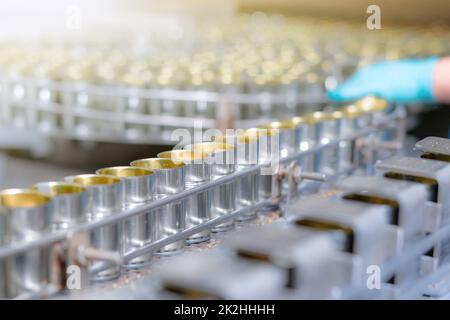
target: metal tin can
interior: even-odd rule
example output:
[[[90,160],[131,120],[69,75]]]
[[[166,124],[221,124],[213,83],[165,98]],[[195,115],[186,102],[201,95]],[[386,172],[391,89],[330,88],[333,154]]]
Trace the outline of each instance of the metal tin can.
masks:
[[[153,200],[154,188],[154,172],[148,169],[128,166],[103,168],[96,171],[97,174],[109,175],[119,177],[122,181],[123,186],[122,190],[123,202],[123,209],[128,210],[149,202]],[[143,213],[126,220],[123,225],[123,252],[126,253],[132,251],[150,243],[154,240],[156,231],[155,218],[155,210],[149,212]],[[127,268],[138,268],[148,264],[152,256],[151,252],[133,259],[127,263]]]
[[[280,150],[280,138],[279,129],[275,128],[271,128],[267,129],[263,128],[252,128],[247,130],[247,134],[256,136],[258,141],[258,163],[262,165],[262,167],[259,176],[259,189],[260,199],[272,199],[272,192],[276,170],[279,166]],[[261,211],[270,211],[276,209],[276,207],[271,206],[261,209]]]
[[[185,184],[187,189],[193,188],[211,180],[211,160],[207,154],[201,153],[196,153],[190,150],[173,150],[171,151],[162,152],[157,155],[160,158],[170,159],[175,162],[180,162],[186,165],[185,170],[186,174],[185,179]],[[211,218],[211,199],[212,193],[211,190],[199,193],[187,198],[186,219],[187,227],[189,228],[208,222]],[[189,244],[195,244],[210,240],[210,230],[205,230],[201,232],[190,236],[185,240]]]
[[[87,202],[88,212],[87,221],[96,221],[108,216],[116,214],[122,211],[122,184],[120,179],[116,177],[108,175],[83,174],[80,175],[65,177],[64,180],[71,183],[75,183],[85,187],[88,195]],[[91,243],[95,248],[122,253],[121,247],[122,231],[122,223],[118,223],[110,225],[103,226],[91,231],[90,238]],[[99,281],[111,280],[120,276],[120,266],[114,266],[100,272],[93,276],[92,280]]]
[[[349,140],[345,138],[349,138],[357,132],[357,130],[361,128],[359,122],[362,112],[356,108],[352,106],[346,107],[339,110],[342,114],[340,129],[340,135],[343,139],[339,144],[339,170],[342,172],[346,172],[352,168],[359,163],[359,158],[355,148],[355,139]]]
[[[388,106],[388,104],[386,100],[381,99],[371,96],[359,100],[355,102],[355,106],[359,109],[366,114],[366,118],[370,125],[375,125],[379,124],[383,119],[385,115],[385,112]]]
[[[259,151],[258,140],[256,136],[246,135],[244,131],[240,131],[233,135],[229,135],[218,137],[216,141],[220,142],[224,142],[235,147],[234,155],[236,164],[236,171],[239,171],[247,169],[258,163],[258,155]],[[252,173],[236,180],[236,207],[239,208],[245,207],[256,204],[259,200],[259,190],[258,185],[259,177],[259,173]],[[251,220],[257,218],[257,212],[254,210],[241,215],[235,218],[236,221],[241,222]]]
[[[291,121],[276,121],[269,124],[259,126],[259,128],[270,130],[276,130],[279,136],[279,149],[280,157],[286,157],[293,154],[298,151],[298,146],[296,143],[296,128],[295,124]]]
[[[149,169],[155,172],[155,182],[156,186],[155,191],[154,200],[158,200],[167,196],[179,193],[185,189],[185,165],[182,163],[177,163],[169,159],[155,158],[134,160],[130,165],[134,167],[139,167]],[[186,200],[172,203],[159,208],[155,209],[155,234],[154,241],[159,240],[178,233],[185,230],[186,222]],[[178,253],[184,246],[184,241],[180,240],[172,243],[161,248],[156,254],[163,255]]]
[[[338,139],[340,130],[340,124],[339,117],[334,115],[332,112],[315,112],[310,115],[311,121],[316,122],[316,141],[318,145],[326,145]],[[338,146],[329,146],[317,152],[316,151],[314,171],[332,175],[337,172],[338,164]]]
[[[232,173],[235,171],[235,147],[229,144],[218,142],[205,142],[186,146],[185,149],[208,154],[211,154],[212,160],[212,169],[211,167],[212,181]],[[236,182],[229,182],[212,189],[212,203],[211,214],[212,218],[223,216],[231,213],[236,210],[235,198],[236,196]],[[212,232],[223,232],[232,229],[234,226],[233,218],[223,223],[212,228]]]
[[[51,206],[50,197],[34,190],[26,189],[8,189],[0,193],[1,214],[0,235],[0,243],[7,245],[11,245],[36,240],[41,236],[51,231]],[[0,295],[9,298],[13,298],[23,293],[30,292],[39,292],[50,282],[51,274],[51,248],[47,247],[32,249],[20,254],[0,260],[0,268],[4,280],[0,280],[0,288],[3,287]]]
[[[52,198],[52,220],[51,222],[53,230],[65,230],[73,227],[86,220],[87,216],[87,196],[86,189],[80,185],[62,182],[50,181],[52,182],[41,182],[32,186],[31,188],[47,195]]]
[[[316,128],[317,120],[313,118],[309,117],[295,117],[290,120],[295,126],[295,144],[298,148],[299,151],[307,151],[316,146]],[[312,172],[314,169],[315,154],[309,154],[302,157],[300,161],[303,170]]]

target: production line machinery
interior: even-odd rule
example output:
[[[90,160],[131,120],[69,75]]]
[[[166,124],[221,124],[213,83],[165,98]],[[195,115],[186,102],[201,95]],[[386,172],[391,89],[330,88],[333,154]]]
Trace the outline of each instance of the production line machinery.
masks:
[[[389,106],[384,101],[369,97],[346,107],[276,122],[241,132],[219,136],[213,140],[186,145],[183,149],[160,153],[157,158],[135,160],[130,166],[99,169],[96,174],[68,176],[62,182],[43,182],[26,189],[5,190],[0,194],[2,207],[0,226],[0,290],[3,298],[130,298],[139,299],[196,298],[348,299],[365,297],[401,298],[405,296],[443,296],[447,291],[441,280],[448,272],[448,205],[446,197],[450,183],[449,140],[431,137],[418,143],[417,148],[423,151],[422,159],[394,156],[403,145],[405,113],[401,106]],[[140,275],[133,281],[122,281],[128,275],[122,270],[132,270]],[[372,176],[375,160],[385,158],[376,164],[379,174]],[[430,288],[426,286],[439,281],[441,286]]]

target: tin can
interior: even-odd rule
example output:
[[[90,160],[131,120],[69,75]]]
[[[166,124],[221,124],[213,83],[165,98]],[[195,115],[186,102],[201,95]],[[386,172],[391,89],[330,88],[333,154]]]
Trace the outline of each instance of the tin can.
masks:
[[[252,128],[245,131],[248,135],[257,137],[258,143],[258,163],[262,165],[259,175],[259,198],[264,200],[272,198],[272,192],[274,181],[274,175],[279,167],[280,151],[280,138],[279,129],[275,128],[271,128],[267,129],[263,128]],[[269,207],[260,209],[262,211],[270,211],[277,208],[270,205]]]
[[[218,179],[234,172],[235,170],[235,147],[229,144],[218,142],[205,142],[186,146],[185,149],[208,154],[211,154],[212,160],[212,169],[211,167],[212,180]],[[222,216],[230,214],[236,210],[235,198],[236,196],[236,182],[229,182],[212,189],[212,202],[211,215],[213,219]],[[212,228],[212,232],[222,232],[230,230],[234,227],[234,220],[231,219],[223,223]]]
[[[241,171],[250,168],[258,163],[259,146],[257,137],[253,135],[246,135],[244,131],[239,131],[232,135],[227,135],[219,137],[214,141],[225,143],[235,147],[234,157],[236,164],[235,171]],[[259,200],[259,190],[258,185],[259,177],[259,173],[251,173],[236,180],[236,207],[241,208],[256,204]],[[238,222],[241,222],[251,220],[257,218],[257,211],[253,210],[239,216],[234,219]]]
[[[53,230],[67,230],[85,221],[87,217],[87,196],[86,189],[80,185],[62,182],[50,181],[52,182],[41,182],[31,187],[32,189],[45,194],[52,198],[52,217],[51,222]]]
[[[190,150],[173,150],[171,151],[162,152],[157,155],[160,158],[170,159],[176,162],[184,163],[186,165],[185,170],[186,174],[185,179],[185,184],[187,189],[193,188],[211,180],[211,161],[208,155],[203,153],[196,153]],[[208,222],[211,218],[211,202],[212,192],[210,190],[199,193],[187,198],[186,223],[188,228],[193,227]],[[185,241],[189,244],[194,244],[209,241],[211,230],[205,230],[201,232],[188,237]]]
[[[332,112],[315,112],[309,115],[310,121],[315,123],[316,131],[316,141],[317,145],[326,145],[338,139],[340,130],[338,118],[335,118]],[[332,175],[336,173],[338,165],[337,162],[338,146],[333,146],[329,147],[326,147],[316,152],[315,159],[314,171]]]
[[[130,166],[149,169],[155,172],[155,187],[154,201],[180,192],[185,189],[185,165],[182,163],[177,163],[169,159],[153,158],[141,159],[131,162]],[[186,200],[172,203],[159,208],[155,209],[155,233],[154,240],[156,241],[176,234],[184,230],[186,225]],[[179,252],[184,246],[184,241],[180,240],[165,246],[155,253],[161,255],[173,254]]]
[[[365,117],[370,124],[375,126],[379,124],[383,120],[385,116],[385,112],[388,107],[387,101],[382,99],[371,96],[369,96],[355,102],[354,105],[358,108],[365,113]]]
[[[309,117],[295,117],[290,120],[295,126],[295,144],[298,148],[299,151],[306,151],[311,149],[316,146],[316,128],[317,120],[313,118]],[[302,157],[299,162],[301,162],[302,170],[311,172],[314,171],[315,154],[309,154]]]
[[[276,121],[270,123],[266,125],[259,126],[259,128],[276,131],[279,136],[278,143],[279,141],[279,149],[280,157],[283,158],[293,154],[298,151],[298,146],[296,143],[296,128],[295,124],[291,121]]]
[[[122,180],[123,188],[122,187],[123,210],[125,211],[153,201],[154,189],[154,172],[148,169],[135,167],[123,166],[98,169],[96,173],[118,177]],[[155,209],[148,212],[134,216],[123,223],[123,245],[122,249],[124,253],[130,252],[150,243],[154,240],[156,232],[155,218],[156,214]],[[128,262],[126,267],[131,268],[138,268],[147,265],[151,259],[152,253],[148,253],[135,258]]]
[[[361,124],[359,122],[362,112],[352,106],[343,108],[338,111],[342,113],[340,129],[340,135],[343,139],[339,144],[339,168],[340,172],[347,172],[357,165],[360,162],[359,155],[356,150],[355,145],[355,139],[347,139],[351,137],[361,128]]]
[[[108,175],[84,174],[64,178],[65,181],[78,184],[86,188],[88,199],[87,207],[88,207],[87,221],[95,221],[100,220],[108,216],[114,215],[122,211],[122,184],[120,179],[116,177]],[[90,238],[91,243],[95,248],[122,253],[121,247],[122,231],[122,223],[103,226],[91,231]],[[114,266],[100,272],[93,276],[92,280],[97,281],[102,281],[114,279],[120,276],[120,266]]]
[[[0,193],[1,208],[0,227],[0,242],[5,245],[12,245],[32,241],[51,231],[51,201],[50,197],[34,190],[28,189],[8,189]],[[32,292],[39,292],[50,282],[51,276],[51,248],[45,247],[28,250],[20,254],[0,260],[0,268],[3,280],[0,280],[1,295],[8,298],[13,298],[23,293]]]

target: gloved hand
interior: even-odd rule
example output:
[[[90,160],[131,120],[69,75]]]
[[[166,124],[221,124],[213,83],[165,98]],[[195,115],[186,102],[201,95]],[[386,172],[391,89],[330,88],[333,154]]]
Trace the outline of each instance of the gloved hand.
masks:
[[[425,59],[409,59],[394,61],[388,61],[376,63],[365,67],[356,72],[349,80],[338,86],[335,90],[328,93],[328,99],[336,101],[356,100],[368,95],[373,95],[394,102],[406,103],[411,102],[431,102],[435,100],[433,93],[433,77],[438,58],[434,57]]]

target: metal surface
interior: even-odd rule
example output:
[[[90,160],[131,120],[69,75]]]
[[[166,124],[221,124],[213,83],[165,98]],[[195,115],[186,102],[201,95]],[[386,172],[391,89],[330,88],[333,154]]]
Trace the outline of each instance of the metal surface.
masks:
[[[425,152],[434,154],[438,154],[450,156],[450,143],[449,139],[442,138],[438,137],[429,137],[417,142],[415,146],[418,150]]]

